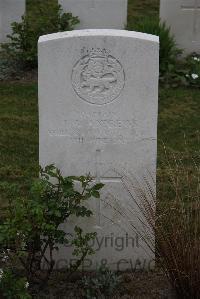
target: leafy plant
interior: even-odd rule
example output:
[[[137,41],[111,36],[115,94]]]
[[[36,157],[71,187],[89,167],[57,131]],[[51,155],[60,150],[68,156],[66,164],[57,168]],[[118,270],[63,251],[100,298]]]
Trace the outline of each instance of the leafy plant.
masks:
[[[104,267],[100,267],[96,273],[93,277],[89,276],[85,276],[82,280],[83,287],[85,291],[85,298],[90,299],[103,299],[107,297],[105,296],[109,296],[112,295],[114,291],[117,287],[121,281],[119,276],[115,273],[109,270],[108,268]]]
[[[0,294],[1,298],[10,299],[31,299],[31,297],[28,292],[28,289],[29,285],[26,279],[17,276],[11,271],[13,270],[8,270],[8,269],[4,271],[1,268],[0,271]]]
[[[22,21],[18,23],[16,22],[12,23],[12,34],[8,36],[9,42],[2,44],[1,56],[8,61],[8,64],[11,59],[19,68],[20,65],[22,69],[31,68],[37,67],[37,43],[40,36],[46,34],[53,33],[61,31],[68,31],[73,30],[74,26],[79,22],[78,17],[74,17],[71,13],[63,13],[61,6],[56,3],[49,1],[40,1],[33,5],[31,11],[22,17]]]
[[[188,71],[187,72],[186,77],[188,84],[194,87],[200,87],[200,55],[194,53],[190,55],[189,55],[186,60],[186,66]]]
[[[136,23],[133,28],[127,28],[133,30],[141,32],[159,36],[160,42],[160,79],[165,82],[165,83],[171,81],[175,82],[184,79],[184,76],[180,70],[177,70],[177,57],[181,54],[181,50],[177,48],[175,40],[173,36],[170,31],[170,29],[165,23],[160,21],[157,18],[147,17]]]
[[[92,184],[92,179],[90,176],[72,177],[63,177],[60,171],[54,165],[50,165],[40,170],[40,178],[32,182],[28,197],[23,197],[19,195],[15,186],[10,185],[10,198],[5,219],[0,226],[0,245],[2,256],[1,260],[5,263],[5,254],[7,255],[6,264],[15,267],[23,267],[27,279],[30,284],[47,282],[55,266],[55,262],[53,258],[53,254],[61,244],[69,244],[74,247],[74,255],[78,256],[79,260],[73,267],[74,272],[86,256],[86,255],[94,253],[92,249],[89,245],[89,241],[95,237],[96,233],[88,233],[84,234],[81,228],[75,226],[75,235],[73,240],[69,240],[67,233],[59,227],[63,223],[71,216],[82,217],[89,217],[93,214],[85,205],[86,201],[93,197],[100,198],[99,190],[104,186],[100,183],[96,184]],[[80,191],[75,190],[75,183],[79,185],[76,187],[82,190]],[[41,266],[45,263],[45,270]]]

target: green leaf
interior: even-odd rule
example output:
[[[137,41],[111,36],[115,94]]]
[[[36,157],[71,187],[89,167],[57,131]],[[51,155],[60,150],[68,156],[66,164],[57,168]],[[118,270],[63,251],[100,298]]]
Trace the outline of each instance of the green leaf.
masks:
[[[105,185],[106,184],[100,183],[97,184],[92,187],[96,190],[99,190],[103,188]]]
[[[100,193],[97,191],[93,191],[92,189],[91,195],[96,198],[100,198]]]

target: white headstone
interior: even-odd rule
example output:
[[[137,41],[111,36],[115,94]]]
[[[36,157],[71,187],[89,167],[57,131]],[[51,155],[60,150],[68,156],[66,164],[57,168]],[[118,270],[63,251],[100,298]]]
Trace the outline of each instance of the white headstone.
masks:
[[[25,11],[25,0],[0,0],[0,43],[6,42],[7,40],[7,36],[9,33],[10,35],[12,31],[11,28],[11,23],[16,22],[20,22],[21,20],[22,15],[24,15]]]
[[[74,15],[79,17],[80,23],[75,29],[103,29],[101,28],[108,29],[124,29],[126,25],[127,21],[127,0],[58,0],[62,7],[64,11],[70,12]]]
[[[174,35],[176,39],[177,45],[182,48],[185,52],[185,54],[190,54],[188,53],[195,52],[200,53],[200,0],[160,0],[160,16],[161,20],[166,21],[167,25],[171,27],[171,30]]]
[[[92,269],[106,261],[110,268],[118,270],[136,267],[142,267],[148,268],[152,261],[153,256],[151,252],[142,240],[140,234],[134,232],[133,226],[140,230],[140,221],[141,213],[124,185],[123,175],[132,172],[131,178],[141,179],[148,171],[155,179],[156,169],[157,123],[159,56],[159,44],[158,37],[142,33],[119,30],[80,30],[76,31],[53,34],[40,37],[39,44],[39,104],[40,134],[40,162],[42,166],[53,163],[66,175],[84,175],[90,173],[96,180],[105,183],[100,201],[91,201],[91,207],[94,212],[94,216],[85,220],[79,219],[71,222],[71,228],[76,224],[85,227],[87,231],[98,231],[98,236],[94,247],[98,249],[94,257],[90,257],[85,268]],[[58,266],[67,266],[67,252],[64,248],[59,255]],[[69,232],[70,226],[68,222],[65,230]]]

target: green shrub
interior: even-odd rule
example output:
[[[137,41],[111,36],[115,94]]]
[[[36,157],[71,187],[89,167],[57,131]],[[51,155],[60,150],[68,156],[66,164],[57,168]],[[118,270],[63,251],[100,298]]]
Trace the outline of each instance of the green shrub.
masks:
[[[28,282],[32,285],[47,282],[55,266],[55,262],[53,258],[53,254],[61,244],[74,247],[74,254],[77,258],[77,262],[74,263],[71,270],[76,270],[87,255],[94,253],[88,242],[95,237],[96,233],[88,233],[84,234],[81,228],[75,226],[75,236],[71,238],[60,226],[63,223],[71,216],[82,217],[90,217],[93,213],[83,204],[92,197],[100,198],[99,190],[103,187],[103,184],[92,184],[92,179],[90,176],[72,177],[63,177],[60,171],[52,165],[40,170],[40,178],[33,181],[28,196],[24,197],[20,196],[15,186],[10,185],[10,199],[5,219],[0,225],[0,262],[4,263],[6,267],[22,267]],[[80,192],[75,189],[75,182],[77,187]],[[45,262],[45,272],[43,266]],[[67,248],[66,250],[66,259],[67,257]]]
[[[113,295],[113,293],[118,286],[121,281],[119,276],[105,267],[100,267],[97,271],[97,272],[93,277],[91,276],[84,276],[82,280],[82,285],[85,292],[85,298],[90,299],[103,299],[107,298],[107,296]]]
[[[173,74],[176,73],[176,68],[178,55],[182,52],[181,50],[177,48],[175,40],[173,36],[170,32],[170,28],[166,26],[165,22],[161,22],[156,18],[145,18],[141,21],[140,21],[134,25],[134,30],[141,32],[159,36],[160,42],[160,75],[161,79],[164,75],[166,79],[169,75],[169,74]]]
[[[77,17],[73,17],[71,13],[63,13],[60,5],[53,3],[49,1],[37,2],[37,5],[32,5],[31,11],[22,17],[22,21],[19,23],[16,22],[12,23],[12,34],[8,36],[9,42],[2,44],[2,49],[4,56],[9,61],[11,60],[20,65],[22,69],[31,68],[37,67],[37,43],[40,36],[43,35],[56,32],[73,30],[74,26],[79,22]]]
[[[200,88],[200,55],[194,53],[194,54],[189,55],[186,60],[186,66],[187,70],[186,79],[189,85]]]
[[[13,270],[8,270],[2,271],[4,270],[0,269],[0,298],[11,299],[29,299],[33,298],[28,294],[28,289],[29,285],[26,279],[17,276],[11,271]]]

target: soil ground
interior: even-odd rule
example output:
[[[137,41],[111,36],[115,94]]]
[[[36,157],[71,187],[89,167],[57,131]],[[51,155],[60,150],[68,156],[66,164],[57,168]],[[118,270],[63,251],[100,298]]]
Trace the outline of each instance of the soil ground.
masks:
[[[106,298],[111,299],[172,299],[176,298],[168,281],[165,275],[160,270],[156,270],[151,272],[140,272],[130,273],[130,272],[119,274],[121,282],[118,287],[115,291],[112,296],[104,297],[102,293],[102,299]],[[84,287],[81,282],[82,277],[86,274],[82,273],[77,274],[71,279],[70,283],[66,281],[66,272],[54,272],[53,276],[47,288],[38,290],[33,290],[33,298],[36,299],[50,298],[51,299],[78,299],[87,298],[83,296],[85,295]],[[91,273],[86,275],[92,275]]]

